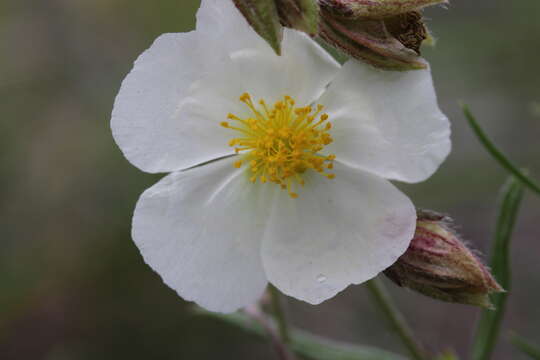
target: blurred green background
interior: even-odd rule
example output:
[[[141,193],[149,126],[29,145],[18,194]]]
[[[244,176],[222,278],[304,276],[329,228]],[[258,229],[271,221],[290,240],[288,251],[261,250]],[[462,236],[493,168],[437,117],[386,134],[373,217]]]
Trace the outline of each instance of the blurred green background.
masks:
[[[192,30],[198,0],[129,1],[125,0],[3,0],[0,4],[0,290],[0,359],[237,359],[275,359],[272,347],[215,321],[193,319],[186,304],[145,265],[130,237],[131,214],[139,194],[159,178],[139,171],[123,158],[108,129],[112,104],[120,84],[135,59],[160,33]],[[424,51],[432,66],[441,107],[452,119],[454,151],[438,173],[425,183],[401,186],[417,205],[452,214],[462,234],[475,248],[485,251],[491,240],[496,212],[497,192],[507,175],[485,152],[468,128],[458,106],[458,99],[467,102],[490,135],[514,160],[540,179],[540,1],[483,0],[469,1],[456,0],[447,8],[429,9],[426,14],[430,27],[438,40],[437,47]],[[513,251],[514,279],[502,340],[494,359],[522,359],[505,340],[509,328],[540,344],[540,243],[539,238],[540,200],[528,193],[516,229]],[[331,338],[376,345],[401,352],[401,346],[383,324],[362,286],[355,286],[317,307],[289,299],[288,312],[293,324]],[[466,306],[441,303],[388,284],[417,333],[432,350],[453,348],[466,359],[479,310]]]

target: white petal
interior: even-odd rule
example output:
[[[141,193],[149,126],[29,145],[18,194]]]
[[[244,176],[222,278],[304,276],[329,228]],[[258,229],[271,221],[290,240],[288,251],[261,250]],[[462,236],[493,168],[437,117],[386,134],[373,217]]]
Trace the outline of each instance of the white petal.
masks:
[[[409,182],[416,182],[424,180],[432,175],[448,154],[451,148],[449,123],[445,115],[439,110],[429,69],[404,72],[381,71],[351,59],[342,69],[327,91],[318,102],[324,104],[333,124],[332,135],[335,141],[324,150],[336,154],[338,160],[374,173],[385,178]]]
[[[386,180],[365,172],[336,162],[335,167],[336,179],[330,180],[315,173],[309,176],[304,187],[298,190],[299,197],[293,200],[283,190],[274,204],[261,249],[264,267],[269,281],[286,294],[313,304],[317,304],[330,298],[350,284],[358,284],[370,279],[395,262],[407,248],[414,233],[416,218],[415,208],[409,199]]]
[[[191,130],[186,128],[184,114],[178,112],[178,108],[191,84],[201,76],[203,64],[198,55],[198,38],[195,32],[176,34],[165,34],[156,39],[153,45],[138,58],[133,69],[124,80],[115,101],[112,115],[111,126],[114,138],[128,160],[143,171],[152,172],[166,172],[180,169],[224,155],[205,148],[192,149],[190,143],[185,142],[186,134]]]
[[[218,124],[226,120],[228,112],[242,117],[251,115],[246,106],[239,101],[239,97],[245,92],[250,93],[256,102],[263,98],[267,104],[272,104],[286,95],[292,96],[300,107],[308,105],[320,96],[339,70],[339,65],[328,54],[306,35],[290,29],[285,34],[283,45],[283,56],[269,54],[252,49],[241,50],[231,54],[231,60],[221,63],[221,67],[194,84],[179,111],[182,115],[186,127],[190,132],[183,141],[190,143],[190,147],[210,148],[215,152],[227,151],[228,139],[236,135],[229,130],[224,131]],[[223,140],[215,140],[221,136]],[[196,129],[195,133],[190,129]]]
[[[164,282],[186,300],[192,300],[201,306],[212,311],[231,312],[254,302],[262,295],[267,282],[260,260],[260,242],[266,217],[266,193],[273,188],[249,183],[245,170],[233,168],[234,156],[188,170],[171,174],[143,193],[137,204],[133,221],[132,235],[146,262],[163,278]]]
[[[153,45],[140,56],[124,81],[115,102],[111,124],[114,138],[128,160],[143,171],[154,173],[175,171],[229,154],[231,149],[226,147],[227,141],[214,132],[207,133],[205,127],[196,124],[194,129],[186,127],[185,119],[186,114],[178,111],[179,106],[185,99],[186,93],[194,81],[199,79],[209,70],[219,70],[221,61],[229,58],[230,52],[246,47],[257,48],[272,55],[272,51],[249,26],[231,1],[215,0],[204,0],[198,13],[197,32],[174,34],[165,34],[156,39]],[[215,146],[210,147],[200,146],[184,139],[199,136]]]
[[[331,56],[307,35],[295,30],[285,29],[282,45],[282,55],[278,56],[274,54],[267,55],[259,51],[240,51],[232,54],[233,58],[238,66],[241,84],[247,91],[252,92],[254,96],[264,98],[269,102],[287,95],[293,96],[298,105],[308,105],[318,98],[326,89],[329,83],[335,78],[341,67]]]

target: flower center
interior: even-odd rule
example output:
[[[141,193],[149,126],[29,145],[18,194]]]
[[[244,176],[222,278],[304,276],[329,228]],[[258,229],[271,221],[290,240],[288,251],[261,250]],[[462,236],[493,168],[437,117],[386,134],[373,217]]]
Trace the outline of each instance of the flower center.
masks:
[[[324,156],[319,154],[322,149],[333,141],[329,133],[332,126],[328,119],[328,114],[321,113],[323,109],[323,105],[318,105],[314,111],[311,106],[301,107],[295,107],[295,101],[289,96],[285,96],[271,107],[266,104],[264,100],[260,100],[257,107],[248,93],[244,93],[239,99],[249,108],[251,114],[245,119],[229,113],[228,118],[231,122],[223,121],[220,126],[240,132],[240,136],[232,139],[228,144],[235,148],[235,152],[243,154],[241,159],[233,165],[239,169],[244,163],[249,165],[250,171],[250,181],[254,183],[258,180],[262,183],[271,182],[279,185],[288,192],[293,199],[299,197],[294,188],[305,184],[302,174],[311,169],[330,179],[334,178],[335,174],[327,172],[333,168],[333,162],[335,155]]]

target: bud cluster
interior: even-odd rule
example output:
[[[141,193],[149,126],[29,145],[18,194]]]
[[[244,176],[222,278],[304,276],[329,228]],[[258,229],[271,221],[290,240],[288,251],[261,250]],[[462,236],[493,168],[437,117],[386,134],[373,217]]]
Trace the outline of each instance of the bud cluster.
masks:
[[[389,268],[383,273],[399,286],[407,287],[423,294],[443,301],[467,304],[489,308],[493,308],[489,298],[490,293],[504,291],[492,276],[488,269],[460,239],[448,224],[448,218],[432,212],[419,211],[416,232],[407,251]]]
[[[420,47],[423,41],[427,39],[429,34],[422,20],[421,10],[427,6],[443,3],[447,0],[286,0],[233,0],[254,30],[270,44],[279,55],[282,35],[282,26],[293,28],[313,36],[318,36],[325,42],[352,57],[386,70],[409,70],[426,68],[427,64],[420,56]]]

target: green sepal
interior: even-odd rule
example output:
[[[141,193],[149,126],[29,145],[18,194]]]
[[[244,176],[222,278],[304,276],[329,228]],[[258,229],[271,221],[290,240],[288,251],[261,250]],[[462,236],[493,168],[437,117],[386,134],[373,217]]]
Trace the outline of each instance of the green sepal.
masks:
[[[283,29],[280,22],[275,0],[233,0],[236,6],[243,15],[249,24],[274,50],[279,56],[281,53],[281,43],[283,36]]]

